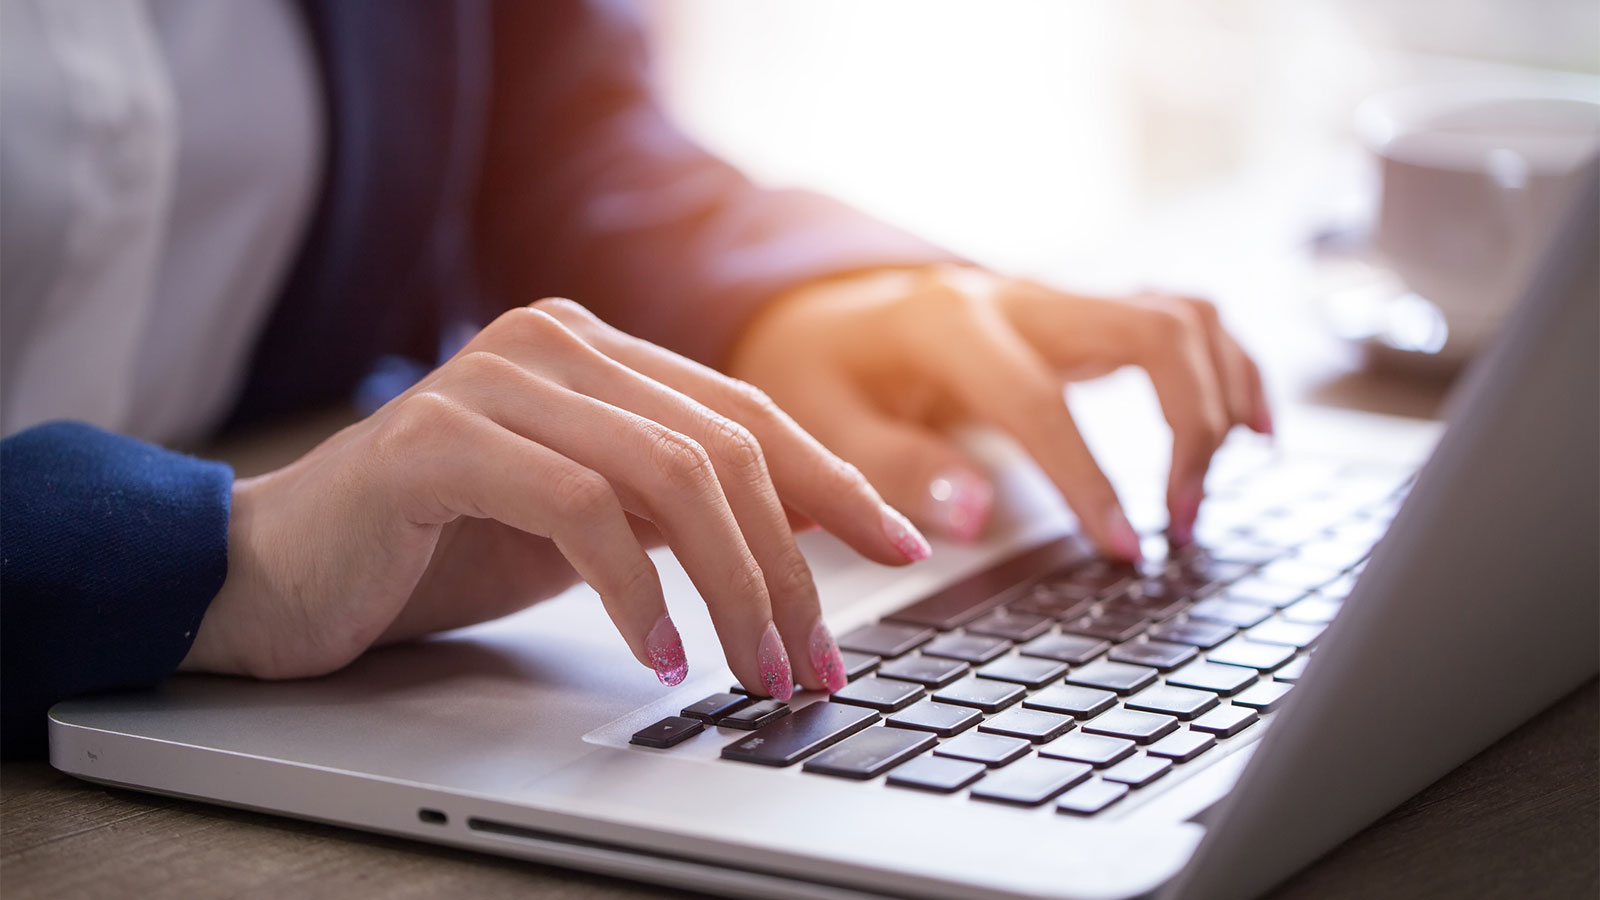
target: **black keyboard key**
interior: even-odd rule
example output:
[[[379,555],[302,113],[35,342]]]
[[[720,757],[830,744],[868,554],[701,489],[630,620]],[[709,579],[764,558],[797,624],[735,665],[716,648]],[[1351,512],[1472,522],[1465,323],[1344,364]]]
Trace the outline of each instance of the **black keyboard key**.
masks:
[[[1236,628],[1230,625],[1192,620],[1165,622],[1152,626],[1147,635],[1154,640],[1185,644],[1205,649],[1218,645],[1236,633]]]
[[[924,655],[958,659],[969,663],[980,664],[987,662],[1005,653],[1011,645],[1003,639],[994,637],[966,634],[943,634],[933,640],[923,648]]]
[[[1096,560],[1071,571],[1059,579],[1061,582],[1091,591],[1103,598],[1111,596],[1118,592],[1138,574],[1132,566],[1100,560]]]
[[[1113,661],[1148,666],[1163,670],[1171,669],[1191,661],[1199,654],[1193,646],[1156,641],[1124,643],[1113,649],[1107,658]]]
[[[1326,627],[1320,624],[1298,623],[1274,618],[1251,629],[1246,633],[1248,638],[1253,641],[1302,648],[1311,646],[1320,638]]]
[[[1216,664],[1205,662],[1196,662],[1168,675],[1167,684],[1204,689],[1227,696],[1236,693],[1257,680],[1256,672],[1249,668]]]
[[[982,720],[982,714],[975,709],[922,700],[888,716],[885,721],[888,726],[933,733],[941,737],[951,737],[971,727]]]
[[[1126,708],[1170,715],[1186,720],[1194,718],[1215,707],[1219,701],[1215,694],[1207,691],[1170,685],[1156,685],[1134,695],[1125,702]]]
[[[933,638],[935,634],[933,630],[917,626],[886,623],[878,623],[857,628],[837,641],[840,649],[887,658],[900,656]]]
[[[919,655],[904,657],[884,663],[877,671],[877,677],[913,682],[928,687],[940,687],[953,681],[965,674],[970,668],[969,664],[961,661]]]
[[[1079,719],[1091,718],[1111,708],[1116,703],[1117,695],[1110,691],[1071,685],[1059,685],[1047,689],[1024,699],[1022,707],[1066,714]]]
[[[1006,606],[1011,611],[1039,615],[1059,620],[1072,618],[1088,613],[1095,598],[1093,591],[1071,585],[1059,584],[1055,585],[1037,585]]]
[[[1030,742],[1022,739],[974,732],[970,732],[944,741],[933,751],[936,756],[956,758],[982,763],[991,768],[1004,766],[1026,755],[1031,746]]]
[[[1009,609],[1001,609],[990,613],[967,625],[965,629],[968,633],[992,636],[1015,642],[1025,642],[1046,633],[1054,626],[1054,619],[1030,613],[1013,611]]]
[[[1289,661],[1296,654],[1296,649],[1292,647],[1254,642],[1246,639],[1237,638],[1207,652],[1207,660],[1213,663],[1253,668],[1268,673]]]
[[[1086,557],[1081,544],[1074,539],[1065,538],[1031,549],[994,565],[886,617],[886,621],[929,627],[943,631],[958,627],[1019,596],[1016,588],[1041,572],[1066,569],[1077,565]]]
[[[933,735],[887,728],[868,728],[819,753],[804,763],[802,767],[804,771],[862,780],[873,778],[933,747],[938,741]]]
[[[1057,808],[1059,812],[1083,816],[1093,815],[1107,808],[1125,796],[1130,790],[1128,785],[1096,779],[1079,785],[1062,795],[1057,802]]]
[[[1259,715],[1252,709],[1227,705],[1213,710],[1190,723],[1191,729],[1210,733],[1224,738],[1233,736],[1258,721]]]
[[[882,661],[881,657],[871,654],[841,650],[841,655],[847,680],[853,680],[878,668]]]
[[[714,694],[682,709],[680,714],[684,717],[695,719],[708,723],[715,723],[717,719],[753,703],[753,698],[735,693],[728,692]]]
[[[1101,639],[1070,634],[1049,634],[1038,638],[1020,647],[1018,651],[1024,655],[1057,660],[1074,665],[1081,665],[1088,662],[1103,653],[1112,645],[1108,642]]]
[[[1176,730],[1179,725],[1178,720],[1171,716],[1126,709],[1115,709],[1107,712],[1083,724],[1083,730],[1095,734],[1128,739],[1143,744],[1153,742]]]
[[[1036,689],[1059,679],[1070,669],[1066,664],[1051,660],[1011,655],[1003,657],[980,668],[976,673],[978,677],[1015,683],[1031,689]]]
[[[1089,777],[1091,769],[1088,765],[1058,760],[1035,758],[1020,762],[979,782],[971,791],[971,798],[1027,806],[1037,806],[1053,798]]]
[[[669,716],[633,734],[630,743],[642,746],[656,748],[669,748],[701,732],[704,728],[704,722],[697,719],[678,716]]]
[[[1128,694],[1148,686],[1156,681],[1157,669],[1102,660],[1072,671],[1066,678],[1067,683],[1113,691],[1120,694]]]
[[[1101,777],[1108,781],[1124,783],[1133,788],[1141,787],[1155,780],[1170,771],[1173,765],[1171,760],[1143,755],[1139,755],[1126,760],[1102,772]]]
[[[1166,758],[1181,763],[1193,760],[1216,744],[1216,737],[1207,733],[1185,729],[1171,734],[1149,746],[1146,752],[1152,756]]]
[[[1132,755],[1136,745],[1132,740],[1084,733],[1080,731],[1067,734],[1040,748],[1040,756],[1073,760],[1099,767],[1114,764]]]
[[[1263,714],[1274,712],[1285,703],[1293,685],[1275,680],[1263,680],[1232,698],[1234,705],[1254,709]]]
[[[722,748],[721,755],[725,759],[779,767],[791,765],[867,727],[879,719],[878,714],[870,710],[828,702],[814,702]]]
[[[939,689],[933,693],[933,699],[939,702],[974,708],[990,715],[1015,703],[1027,694],[1023,687],[1008,683],[969,677]]]
[[[832,702],[864,707],[883,712],[890,712],[904,708],[922,696],[924,692],[920,686],[906,682],[870,676],[847,684],[829,697]]]
[[[892,770],[886,780],[889,785],[913,788],[941,793],[951,793],[969,785],[985,775],[988,770],[985,764],[964,760],[931,756],[911,760]]]
[[[1060,626],[1063,632],[1115,642],[1127,641],[1143,633],[1149,623],[1141,617],[1115,616],[1095,616],[1091,615],[1072,620]]]
[[[1104,602],[1101,607],[1103,615],[1115,617],[1119,619],[1132,619],[1136,618],[1154,622],[1166,620],[1184,611],[1190,604],[1189,598],[1155,597],[1148,597],[1135,594],[1123,594]]]
[[[716,722],[717,726],[748,730],[754,730],[790,713],[789,705],[773,699],[763,699],[718,718]]]
[[[1216,597],[1200,601],[1189,609],[1189,617],[1196,620],[1217,622],[1239,628],[1247,628],[1256,625],[1270,617],[1274,613],[1273,607]]]
[[[1021,738],[1036,743],[1042,743],[1059,737],[1073,727],[1075,721],[1069,716],[1037,710],[1017,708],[1001,713],[983,722],[979,727],[980,732],[989,733]]]

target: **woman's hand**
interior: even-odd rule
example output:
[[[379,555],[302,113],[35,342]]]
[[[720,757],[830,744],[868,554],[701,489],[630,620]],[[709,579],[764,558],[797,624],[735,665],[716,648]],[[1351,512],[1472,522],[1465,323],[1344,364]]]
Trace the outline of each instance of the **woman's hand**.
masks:
[[[235,484],[229,534],[229,570],[224,587],[209,608],[182,668],[272,678],[310,676],[338,669],[371,646],[499,617],[553,595],[582,577],[594,588],[632,653],[669,685],[685,678],[686,660],[645,545],[660,541],[670,545],[707,603],[730,668],[753,691],[787,700],[796,680],[808,688],[835,690],[845,682],[841,657],[821,617],[814,581],[794,540],[787,509],[831,531],[875,562],[900,565],[927,556],[927,544],[900,514],[889,508],[856,469],[830,454],[756,389],[608,327],[570,300],[545,300],[503,314],[456,356],[406,393],[283,469]]]
[[[960,539],[974,539],[988,518],[994,490],[982,471],[938,430],[961,419],[989,422],[1011,433],[1045,470],[1103,553],[1129,561],[1139,558],[1139,541],[1107,479],[1091,456],[1063,399],[1064,382],[1098,376],[1132,363],[1148,371],[1173,432],[1173,453],[1167,496],[1171,540],[1189,543],[1210,459],[1232,425],[1270,434],[1273,425],[1257,367],[1220,324],[1214,307],[1202,300],[1152,294],[1119,301],[1066,295],[1039,285],[954,266],[915,270],[890,270],[810,285],[776,301],[744,331],[734,351],[729,371],[763,389],[831,449],[860,468],[888,499],[925,528]]]

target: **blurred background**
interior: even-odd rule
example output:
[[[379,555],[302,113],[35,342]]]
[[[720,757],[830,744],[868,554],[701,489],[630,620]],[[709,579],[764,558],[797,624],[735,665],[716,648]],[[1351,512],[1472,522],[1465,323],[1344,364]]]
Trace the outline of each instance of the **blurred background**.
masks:
[[[677,116],[695,136],[766,184],[818,188],[995,268],[1086,291],[1155,286],[1210,295],[1272,374],[1279,393],[1412,415],[1432,415],[1454,366],[1399,366],[1376,392],[1367,379],[1375,353],[1341,291],[1372,283],[1369,247],[1379,199],[1379,161],[1355,125],[1360,101],[1395,87],[1422,85],[1552,86],[1600,102],[1600,4],[1592,0],[1466,0],[1390,3],[1377,0],[1096,0],[1090,3],[1049,0],[810,0],[673,0],[650,5],[663,89]]]

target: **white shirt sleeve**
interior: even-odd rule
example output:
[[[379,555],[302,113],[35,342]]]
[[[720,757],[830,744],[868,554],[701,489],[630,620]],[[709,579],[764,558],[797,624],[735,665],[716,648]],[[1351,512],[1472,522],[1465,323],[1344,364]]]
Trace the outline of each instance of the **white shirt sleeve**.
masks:
[[[71,418],[166,444],[204,436],[227,413],[243,379],[251,350],[296,251],[319,182],[322,133],[320,86],[303,24],[289,0],[0,0],[0,235],[7,253],[0,275],[0,430],[7,434],[48,419]]]

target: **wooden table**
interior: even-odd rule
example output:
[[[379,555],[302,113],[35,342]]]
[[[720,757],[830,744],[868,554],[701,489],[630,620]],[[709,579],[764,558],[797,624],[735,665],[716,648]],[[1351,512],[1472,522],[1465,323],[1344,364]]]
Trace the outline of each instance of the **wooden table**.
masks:
[[[44,763],[7,763],[0,767],[0,890],[8,900],[27,898],[368,897],[549,897],[598,900],[689,895],[657,887],[288,819],[95,786],[56,772]],[[1600,687],[1591,682],[1414,797],[1289,881],[1271,896],[1282,900],[1337,897],[1472,898],[1594,898],[1600,891],[1600,781],[1597,776]]]

